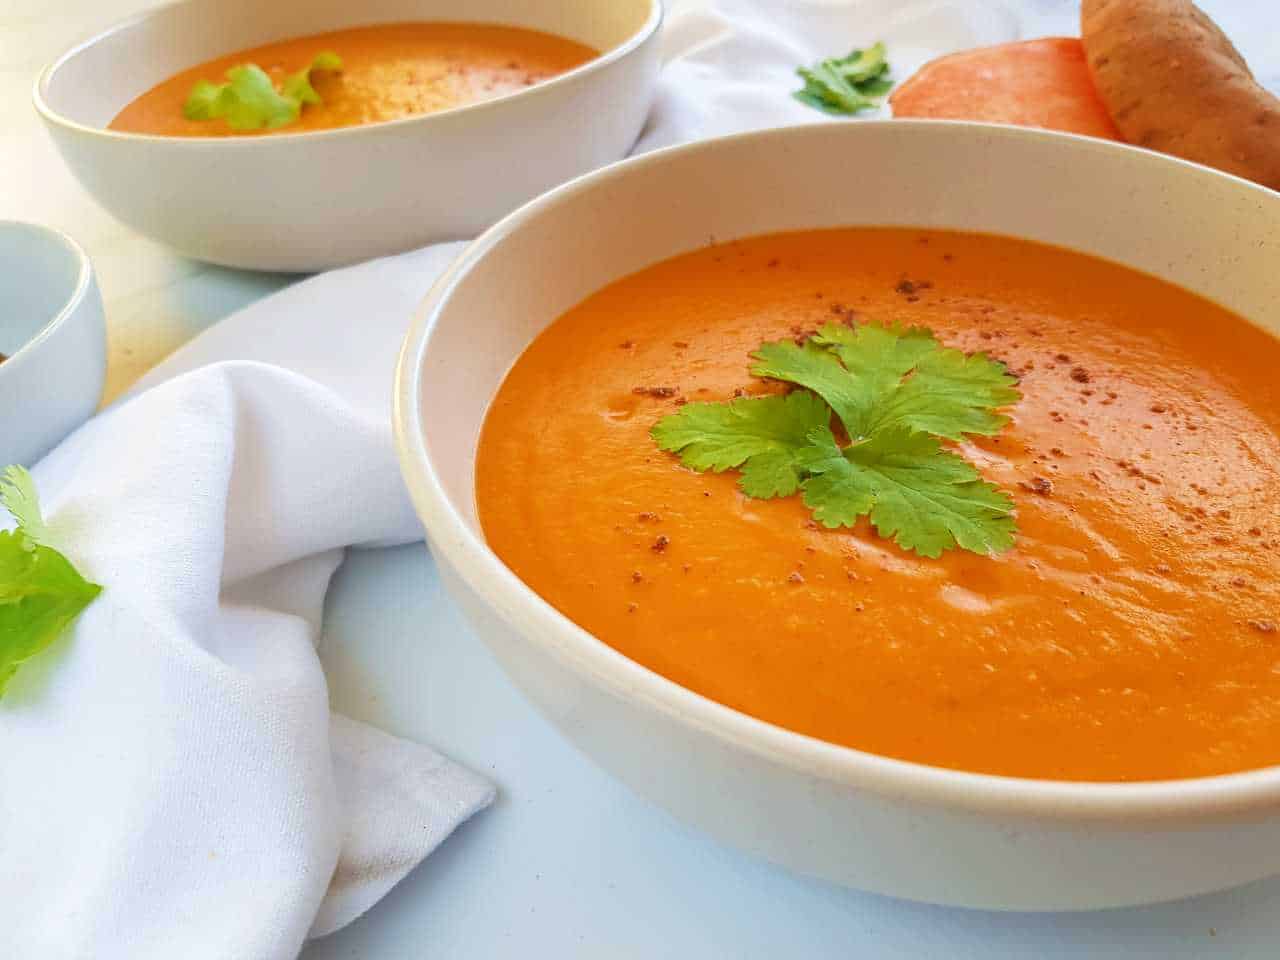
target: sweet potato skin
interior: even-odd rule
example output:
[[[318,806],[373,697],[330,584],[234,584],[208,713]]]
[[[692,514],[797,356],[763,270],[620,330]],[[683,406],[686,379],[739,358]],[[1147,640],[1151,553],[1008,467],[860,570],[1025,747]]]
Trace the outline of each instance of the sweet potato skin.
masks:
[[[1096,88],[1124,138],[1131,143],[1211,166],[1280,190],[1280,100],[1257,83],[1242,56],[1214,22],[1188,0],[1082,0],[1081,33]]]
[[[895,117],[923,117],[961,119],[1046,128],[1110,139],[1121,139],[1092,83],[1081,42],[1077,38],[1050,37],[977,48],[941,57],[927,64],[894,91],[889,100]]]

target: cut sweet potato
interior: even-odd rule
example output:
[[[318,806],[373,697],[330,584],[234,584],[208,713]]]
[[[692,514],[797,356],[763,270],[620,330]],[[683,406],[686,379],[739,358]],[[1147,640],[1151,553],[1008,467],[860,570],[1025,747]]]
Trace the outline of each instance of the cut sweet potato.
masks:
[[[1094,86],[1080,39],[1071,38],[1044,38],[977,48],[945,56],[926,64],[892,94],[889,100],[895,117],[949,118],[1045,128],[1109,139],[1121,139]]]
[[[1082,39],[1098,91],[1126,140],[1248,178],[1280,191],[1280,100],[1257,83],[1241,55],[1213,21],[1188,0],[1082,0]]]

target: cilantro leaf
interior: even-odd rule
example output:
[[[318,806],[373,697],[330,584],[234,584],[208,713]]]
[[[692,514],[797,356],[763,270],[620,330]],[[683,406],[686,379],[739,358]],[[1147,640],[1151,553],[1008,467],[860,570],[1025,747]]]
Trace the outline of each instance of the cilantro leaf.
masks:
[[[889,72],[889,65],[886,59],[886,50],[883,42],[878,42],[864,50],[854,50],[844,58],[827,61],[850,83],[860,84],[879,79]]]
[[[243,130],[279,127],[296,121],[300,115],[300,102],[277,92],[268,74],[254,63],[231,68],[227,74],[228,82],[219,102],[223,104],[224,116],[232,129]]]
[[[801,346],[790,340],[765,343],[750,356],[757,361],[749,370],[754,376],[776,379],[805,387],[822,397],[838,416],[852,437],[859,438],[865,436],[864,424],[868,422],[875,397],[874,386],[850,375],[837,356],[813,340],[807,340]]]
[[[939,346],[928,331],[922,328],[901,329],[865,324],[855,328],[829,323],[819,331],[817,336],[799,345],[792,341],[766,343],[752,356],[758,361],[751,369],[753,375],[772,378],[798,384],[816,392],[833,407],[852,439],[863,439],[876,427],[879,410],[888,396],[898,389],[902,377]]]
[[[191,120],[209,120],[223,115],[225,110],[220,102],[221,95],[227,84],[216,84],[202,80],[195,84],[183,106],[184,118]]]
[[[828,428],[816,428],[811,437],[812,448],[800,458],[811,476],[803,482],[803,500],[813,511],[814,519],[828,527],[851,526],[866,513],[879,534],[925,557],[934,558],[956,546],[978,553],[1001,552],[1013,545],[1012,500],[997,488],[981,480],[977,469],[958,455],[942,449],[939,440],[898,426],[842,451]]]
[[[207,120],[225,118],[229,126],[237,130],[247,130],[278,127],[295,121],[300,114],[300,103],[295,99],[282,96],[275,88],[268,74],[254,63],[232,67],[227,73],[227,82],[218,85],[203,81],[196,84],[183,107],[184,117],[193,120]]]
[[[18,524],[17,530],[0,531],[0,697],[11,678],[22,664],[51,644],[101,592],[101,587],[84,579],[64,555],[43,542],[46,532],[32,479],[24,468],[13,466],[6,470],[0,483],[0,501],[13,515]]]
[[[802,345],[787,340],[765,344],[752,356],[758,361],[750,370],[755,375],[794,383],[815,391],[831,405],[854,441],[900,425],[956,441],[967,434],[995,435],[1008,420],[993,409],[1017,401],[1016,379],[999,363],[981,354],[967,355],[958,350],[941,347],[926,328],[903,329],[866,324],[854,328],[830,323]]]
[[[20,466],[10,465],[0,475],[0,502],[13,516],[21,531],[34,542],[42,542],[45,537],[45,528],[33,479],[27,470]]]
[[[828,62],[822,62],[811,68],[798,68],[797,73],[804,82],[802,89],[792,94],[797,100],[811,107],[833,114],[852,114],[878,106],[878,100],[863,94],[830,66]]]
[[[1012,499],[982,478],[973,465],[941,444],[971,434],[996,434],[1009,420],[998,409],[1019,399],[1015,378],[998,361],[941,346],[928,329],[864,325],[853,327],[830,324],[805,342],[783,341],[764,343],[753,355],[752,375],[784,381],[800,388],[785,396],[729,402],[689,404],[656,424],[651,432],[661,449],[680,454],[685,465],[697,470],[741,469],[743,492],[761,498],[789,495],[799,489],[817,521],[830,528],[853,525],[865,514],[880,535],[931,559],[954,547],[987,554],[1010,548],[1015,530]],[[850,440],[844,447],[831,428],[833,412]]]
[[[311,72],[316,71],[339,72],[342,68],[341,57],[330,51],[325,51],[318,54],[313,60],[310,66],[286,78],[282,86],[282,95],[296,100],[301,104],[310,104],[317,105],[323,103],[322,99],[313,86],[311,80]]]
[[[1014,386],[1016,378],[1009,374],[1004,365],[981,354],[966,355],[957,350],[941,349],[924,356],[911,374],[886,401],[884,412],[873,425],[872,432],[899,425],[952,440],[959,440],[965,435],[995,435],[1008,423],[1008,417],[993,410],[1014,402],[1021,396]]]
[[[23,663],[50,645],[100,592],[102,588],[85,580],[62,554],[47,546],[31,543],[20,533],[3,530],[0,534],[0,696],[13,675]]]
[[[828,346],[869,391],[874,414],[855,423],[844,422],[852,437],[862,437],[900,425],[957,441],[967,434],[994,435],[1007,423],[1007,417],[992,411],[1020,399],[1015,379],[1003,365],[981,353],[971,355],[939,345],[927,329],[919,327],[904,329],[865,324],[855,328],[830,324],[821,329],[813,341]]]
[[[808,446],[811,429],[829,424],[831,410],[822,399],[806,391],[797,391],[792,394],[735,400],[725,403],[694,402],[682,406],[678,412],[656,423],[651,432],[660,449],[679,454],[683,463],[694,470],[722,472],[731,468],[742,468],[740,484],[747,496],[764,499],[794,494],[801,483],[794,462],[796,454]]]
[[[892,88],[893,82],[888,79],[889,65],[885,57],[885,48],[881,42],[863,50],[853,50],[847,57],[822,60],[813,66],[798,68],[797,73],[804,82],[802,89],[792,94],[797,100],[809,106],[834,114],[852,114],[879,106],[881,98]]]
[[[257,64],[242,64],[227,70],[227,81],[219,85],[200,80],[193,88],[183,106],[183,114],[187,119],[200,121],[224,118],[233,130],[272,129],[295,122],[300,117],[303,104],[318,104],[323,102],[311,83],[311,73],[316,70],[336,71],[342,68],[342,61],[335,53],[323,52],[315,57],[310,66],[286,78],[281,90],[277,91],[269,75]]]

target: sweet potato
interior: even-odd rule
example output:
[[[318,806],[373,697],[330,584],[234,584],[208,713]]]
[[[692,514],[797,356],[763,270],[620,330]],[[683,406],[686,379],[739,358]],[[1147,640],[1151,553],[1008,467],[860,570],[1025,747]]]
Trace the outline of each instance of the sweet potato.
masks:
[[[924,117],[962,119],[1045,128],[1119,140],[1118,133],[1095,89],[1078,38],[1044,38],[977,48],[945,56],[926,64],[892,94],[889,100],[895,117]]]
[[[1221,169],[1280,191],[1280,100],[1257,83],[1241,55],[1213,21],[1188,0],[1083,0],[1081,14],[1082,38],[1096,87],[1124,138],[1130,142]]]

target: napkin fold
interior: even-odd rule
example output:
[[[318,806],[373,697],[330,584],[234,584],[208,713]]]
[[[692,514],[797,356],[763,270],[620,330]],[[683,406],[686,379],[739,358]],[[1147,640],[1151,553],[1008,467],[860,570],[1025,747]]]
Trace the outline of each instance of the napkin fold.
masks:
[[[462,821],[492,800],[493,786],[433,751],[333,715],[315,648],[327,585],[347,546],[389,545],[420,539],[420,528],[399,478],[389,424],[389,375],[408,315],[462,245],[451,244],[310,279],[252,306],[179,351],[131,394],[78,430],[34,469],[53,543],[104,590],[69,634],[15,675],[0,706],[0,914],[5,956],[40,958],[285,958],[295,956],[306,935],[328,933],[365,911]]]
[[[69,633],[17,673],[0,707],[0,954],[17,958],[108,960],[275,960],[295,956],[305,938],[337,929],[366,910],[464,820],[492,800],[493,786],[438,753],[329,713],[325,681],[315,650],[325,592],[346,547],[414,542],[421,532],[400,480],[390,433],[391,375],[399,343],[416,304],[462,246],[448,243],[311,278],[253,305],[213,327],[150,373],[134,390],[70,437],[34,469],[54,544],[105,590]],[[1019,25],[1002,4],[975,0],[730,1],[670,20],[665,41],[667,67],[638,151],[734,131],[824,119],[790,98],[796,65],[884,39],[899,77],[939,52],[1016,37]]]

